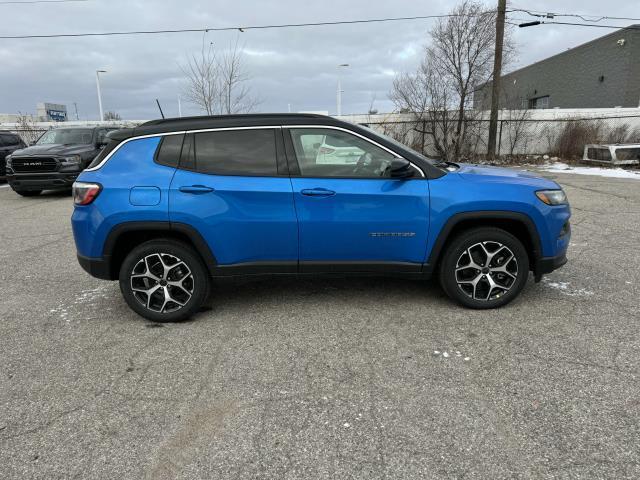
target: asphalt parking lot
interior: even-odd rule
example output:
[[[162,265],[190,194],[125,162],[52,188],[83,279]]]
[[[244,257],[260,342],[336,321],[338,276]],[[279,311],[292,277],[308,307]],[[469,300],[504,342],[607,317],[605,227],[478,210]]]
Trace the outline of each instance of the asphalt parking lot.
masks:
[[[640,181],[553,174],[565,188],[573,205],[573,235],[568,264],[537,285],[530,281],[520,298],[501,310],[479,312],[454,306],[436,285],[395,279],[281,280],[216,287],[214,308],[187,323],[158,326],[137,317],[123,302],[117,284],[92,279],[77,265],[69,220],[72,207],[69,195],[48,193],[38,198],[20,198],[7,188],[0,189],[0,478],[213,478],[640,478],[640,252]]]

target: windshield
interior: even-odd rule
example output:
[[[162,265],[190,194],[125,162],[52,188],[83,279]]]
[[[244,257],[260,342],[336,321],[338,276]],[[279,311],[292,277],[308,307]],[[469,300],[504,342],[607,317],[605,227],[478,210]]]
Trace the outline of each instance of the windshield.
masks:
[[[376,134],[376,135],[381,137],[396,146],[410,151],[425,161],[435,166],[435,165],[440,162],[436,159],[427,157],[413,149],[389,136],[384,134],[369,127],[362,125],[358,125],[361,127]]]
[[[72,144],[91,144],[93,137],[93,129],[87,128],[74,128],[72,129],[57,129],[48,131],[36,142],[38,145],[57,144],[61,144],[65,145]]]

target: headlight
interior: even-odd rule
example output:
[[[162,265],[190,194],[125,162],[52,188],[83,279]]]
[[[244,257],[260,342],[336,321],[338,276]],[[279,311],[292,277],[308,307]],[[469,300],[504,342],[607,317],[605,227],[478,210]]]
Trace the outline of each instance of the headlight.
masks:
[[[5,157],[5,164],[7,168],[11,169],[12,167],[11,155],[9,155]]]
[[[64,166],[79,166],[81,163],[81,157],[78,155],[74,155],[72,156],[64,157],[62,160],[61,165]]]
[[[536,192],[536,196],[543,202],[548,205],[558,205],[567,204],[567,199],[566,195],[563,190],[559,189],[560,190],[544,190]]]

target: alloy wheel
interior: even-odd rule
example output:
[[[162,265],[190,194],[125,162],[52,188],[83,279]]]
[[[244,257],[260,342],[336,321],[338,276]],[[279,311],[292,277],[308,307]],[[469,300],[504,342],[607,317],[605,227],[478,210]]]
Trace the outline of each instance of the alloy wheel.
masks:
[[[153,253],[139,260],[133,269],[130,276],[130,284],[133,295],[140,304],[151,311],[159,313],[170,313],[179,310],[188,303],[194,293],[194,278],[191,271],[185,262],[173,255],[165,253]]]
[[[457,261],[455,271],[455,277],[458,287],[469,297],[475,300],[488,301],[497,299],[505,295],[515,285],[518,274],[518,263],[514,253],[506,246],[501,243],[493,241],[487,241],[473,244],[461,254]]]

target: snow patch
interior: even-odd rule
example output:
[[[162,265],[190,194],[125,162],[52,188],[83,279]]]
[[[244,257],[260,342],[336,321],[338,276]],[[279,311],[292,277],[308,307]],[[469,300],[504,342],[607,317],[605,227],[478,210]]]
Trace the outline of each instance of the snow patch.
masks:
[[[58,306],[50,310],[49,313],[56,315],[61,319],[70,322],[69,318],[70,310],[74,309],[77,306],[93,302],[99,299],[105,299],[109,298],[108,290],[109,290],[108,284],[95,288],[81,291],[69,305],[62,302],[58,304]],[[110,310],[108,307],[106,310]]]
[[[581,175],[590,175],[613,178],[618,178],[635,179],[640,180],[640,171],[628,170],[620,168],[583,167],[571,166],[565,163],[557,162],[550,165],[541,166],[541,170],[553,173],[569,173]]]
[[[459,351],[457,351],[449,353],[448,351],[444,351],[434,350],[433,355],[437,357],[441,356],[442,357],[446,359],[451,358],[449,357],[455,358],[461,358],[463,357],[463,353]],[[469,361],[470,359],[471,358],[466,356],[462,359],[465,361]],[[452,357],[452,355],[455,355],[455,357]]]
[[[594,294],[594,292],[583,288],[572,288],[570,282],[553,281],[545,277],[542,282],[549,287],[559,291],[565,295],[570,296],[589,296]]]

